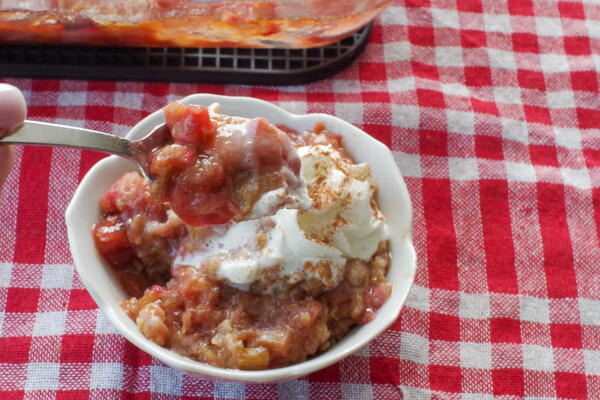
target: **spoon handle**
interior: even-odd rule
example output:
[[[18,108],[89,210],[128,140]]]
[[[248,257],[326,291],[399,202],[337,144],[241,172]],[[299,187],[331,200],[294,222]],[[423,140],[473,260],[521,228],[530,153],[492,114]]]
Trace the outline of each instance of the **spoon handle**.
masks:
[[[0,144],[14,144],[48,146],[62,146],[94,150],[128,157],[132,156],[129,146],[130,142],[117,136],[111,135],[97,131],[75,127],[41,122],[26,120],[22,125],[12,130],[6,135],[0,139]]]

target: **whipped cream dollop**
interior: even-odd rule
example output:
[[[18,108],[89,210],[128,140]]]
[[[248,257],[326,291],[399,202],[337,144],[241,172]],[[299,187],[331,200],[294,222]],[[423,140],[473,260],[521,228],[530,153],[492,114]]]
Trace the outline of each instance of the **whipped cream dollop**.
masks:
[[[180,253],[173,264],[199,266],[215,259],[213,275],[242,290],[251,289],[271,293],[286,290],[296,285],[304,283],[321,291],[336,287],[344,277],[344,270],[347,260],[356,258],[368,261],[377,250],[379,243],[389,237],[388,227],[375,202],[376,187],[369,166],[365,164],[354,164],[329,144],[316,144],[298,148],[297,152],[301,160],[300,181],[290,172],[285,186],[266,193],[255,203],[249,220],[211,227],[204,230],[201,244],[192,251]]]
[[[385,218],[376,206],[375,197],[376,187],[369,167],[366,163],[354,164],[344,159],[339,152],[328,145],[302,146],[298,151],[302,161],[301,174],[305,181],[312,207],[306,212],[299,215],[298,222],[302,229],[310,237],[339,250],[345,258],[357,258],[368,261],[377,249],[379,242],[388,238],[389,234]]]

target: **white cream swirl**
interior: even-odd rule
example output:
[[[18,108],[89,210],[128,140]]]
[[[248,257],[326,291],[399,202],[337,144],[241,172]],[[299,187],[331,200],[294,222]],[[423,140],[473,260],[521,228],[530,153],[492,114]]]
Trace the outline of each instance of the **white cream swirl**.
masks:
[[[329,145],[313,145],[299,148],[298,153],[301,159],[301,184],[280,188],[264,194],[255,205],[250,220],[218,227],[205,240],[210,244],[195,252],[178,256],[174,264],[199,265],[206,259],[217,256],[220,264],[214,274],[232,286],[246,291],[266,274],[270,275],[271,286],[266,288],[262,285],[260,290],[270,292],[284,290],[304,280],[317,280],[325,290],[337,286],[343,278],[346,261],[352,258],[367,260],[376,252],[379,243],[390,236],[385,218],[378,209],[374,200],[376,189],[368,164],[354,164]],[[263,235],[260,245],[258,235]],[[278,277],[273,280],[273,270]]]

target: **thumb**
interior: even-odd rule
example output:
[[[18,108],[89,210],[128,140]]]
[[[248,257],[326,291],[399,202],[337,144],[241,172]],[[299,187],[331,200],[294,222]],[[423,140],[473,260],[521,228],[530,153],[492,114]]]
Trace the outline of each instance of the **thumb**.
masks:
[[[22,92],[14,86],[0,82],[0,136],[2,136],[4,132],[3,131],[9,128],[22,124],[26,117],[27,111],[26,103]]]
[[[27,111],[26,103],[22,93],[19,89],[14,86],[0,82],[0,136],[1,138],[7,129],[22,124],[26,117]],[[14,158],[14,148],[11,146],[0,146],[0,191],[8,175]]]

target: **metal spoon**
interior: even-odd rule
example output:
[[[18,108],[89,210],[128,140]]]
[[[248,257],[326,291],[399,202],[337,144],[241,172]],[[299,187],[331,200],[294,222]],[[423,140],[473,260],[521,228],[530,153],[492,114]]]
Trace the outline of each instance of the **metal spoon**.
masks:
[[[94,150],[121,156],[131,160],[137,164],[138,168],[145,179],[150,180],[149,170],[151,150],[167,142],[171,138],[169,128],[164,124],[155,127],[148,135],[141,139],[132,141],[97,131],[69,126],[26,120],[23,124],[10,130],[4,137],[0,138],[0,144],[12,144],[46,146],[60,146]]]

